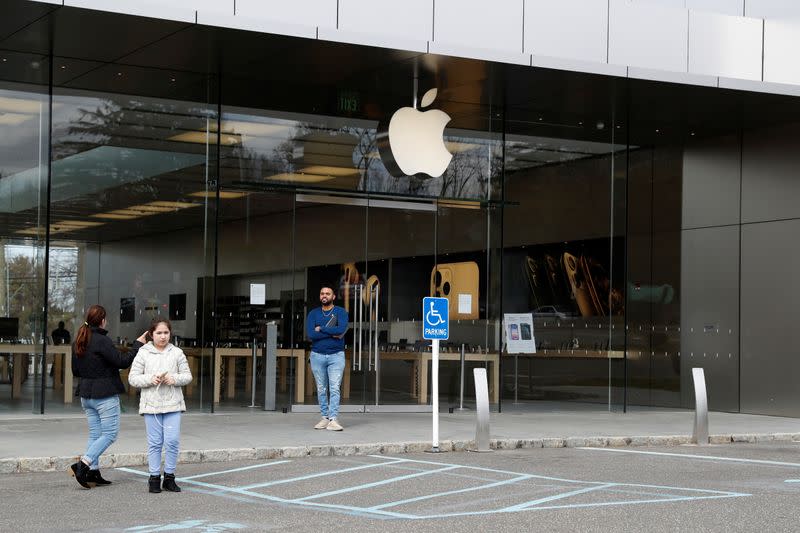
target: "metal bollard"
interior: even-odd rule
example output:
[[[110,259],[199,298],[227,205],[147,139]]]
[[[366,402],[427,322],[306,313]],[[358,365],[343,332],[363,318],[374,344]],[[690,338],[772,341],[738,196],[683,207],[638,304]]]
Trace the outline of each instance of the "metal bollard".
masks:
[[[462,344],[460,354],[460,388],[459,407],[456,409],[459,411],[464,411],[469,409],[464,407],[464,396],[465,374],[465,346],[466,345]]]
[[[252,373],[251,390],[251,403],[248,407],[252,408],[256,407],[255,400],[256,396],[257,376],[257,338],[253,337],[252,340],[252,348],[251,352],[252,358]]]
[[[264,405],[263,410],[268,411],[275,411],[276,405],[277,351],[277,325],[273,322],[266,325],[266,335],[264,351],[264,377],[265,381],[264,394]]]
[[[706,386],[703,368],[692,368],[692,373],[695,395],[695,416],[692,442],[699,445],[707,445],[709,441],[708,424],[708,408]]]
[[[489,407],[488,382],[486,368],[477,368],[473,370],[476,396],[476,411],[477,415],[476,428],[475,449],[470,451],[483,452],[490,452],[490,430]]]

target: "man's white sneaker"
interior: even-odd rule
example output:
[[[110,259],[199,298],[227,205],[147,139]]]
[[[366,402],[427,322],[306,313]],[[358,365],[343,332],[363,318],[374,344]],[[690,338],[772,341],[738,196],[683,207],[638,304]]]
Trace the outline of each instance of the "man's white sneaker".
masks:
[[[326,418],[322,418],[314,427],[314,429],[319,430],[325,429],[329,426],[330,420]]]
[[[328,423],[326,429],[330,431],[342,431],[343,429],[344,428],[340,425],[336,419],[330,419]]]

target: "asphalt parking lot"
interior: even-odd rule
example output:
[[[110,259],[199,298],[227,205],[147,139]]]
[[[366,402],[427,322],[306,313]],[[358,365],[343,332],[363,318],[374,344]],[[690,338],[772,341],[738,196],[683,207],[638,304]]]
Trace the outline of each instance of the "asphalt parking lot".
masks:
[[[178,477],[183,493],[147,494],[146,473],[142,468],[109,469],[103,473],[115,482],[112,486],[83,490],[65,473],[14,474],[0,477],[0,496],[5,510],[0,520],[1,531],[260,531],[279,530],[310,531],[451,531],[455,530],[518,531],[541,529],[556,531],[654,531],[699,530],[710,531],[797,530],[797,505],[800,500],[800,443],[773,444],[654,448],[568,448],[501,451],[485,454],[459,453],[283,459],[260,462],[179,465]]]

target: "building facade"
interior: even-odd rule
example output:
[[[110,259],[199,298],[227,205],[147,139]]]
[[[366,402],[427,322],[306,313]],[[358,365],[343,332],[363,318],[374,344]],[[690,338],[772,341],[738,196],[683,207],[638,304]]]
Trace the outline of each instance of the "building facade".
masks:
[[[422,297],[436,295],[450,299],[451,335],[442,348],[440,402],[454,407],[472,399],[471,368],[488,368],[491,401],[500,409],[537,409],[546,404],[625,411],[629,406],[690,408],[693,401],[691,368],[705,368],[711,410],[800,416],[791,316],[800,289],[793,274],[800,255],[792,237],[800,227],[800,183],[796,175],[800,129],[800,72],[790,53],[800,42],[799,7],[779,1],[622,1],[383,2],[318,0],[279,2],[187,0],[162,7],[138,1],[6,1],[0,31],[0,379],[0,412],[68,412],[80,408],[72,397],[68,347],[52,339],[58,321],[74,336],[88,306],[98,302],[109,311],[109,334],[123,350],[158,316],[168,317],[197,377],[186,396],[194,409],[232,411],[265,394],[263,354],[267,324],[275,323],[277,350],[277,407],[300,412],[314,407],[303,322],[322,284],[332,284],[351,317],[344,396],[348,411],[430,410],[430,347],[421,339]],[[412,130],[412,150],[406,155],[391,138],[400,108],[414,120],[446,113],[444,132]],[[432,146],[428,136],[446,147],[444,171],[417,162]],[[506,340],[531,339],[537,352],[508,355]],[[534,327],[509,329],[504,315],[531,313]]]

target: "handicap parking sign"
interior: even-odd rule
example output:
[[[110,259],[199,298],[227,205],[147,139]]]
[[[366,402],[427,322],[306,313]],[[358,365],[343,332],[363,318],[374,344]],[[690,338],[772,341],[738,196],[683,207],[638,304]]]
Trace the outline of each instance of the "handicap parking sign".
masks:
[[[447,340],[449,337],[449,309],[448,298],[432,297],[425,297],[423,300],[423,338],[429,340]]]

